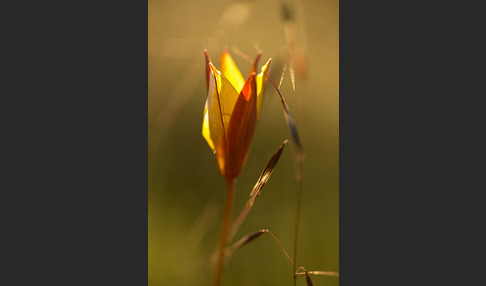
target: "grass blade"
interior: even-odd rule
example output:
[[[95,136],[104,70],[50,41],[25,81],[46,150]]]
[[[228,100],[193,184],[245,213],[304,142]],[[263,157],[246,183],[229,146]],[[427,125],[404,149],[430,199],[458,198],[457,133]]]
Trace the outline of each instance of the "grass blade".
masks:
[[[294,232],[294,256],[295,264],[297,261],[297,257],[298,235],[299,231],[300,211],[301,198],[303,179],[303,163],[305,158],[305,154],[300,139],[299,135],[289,108],[284,98],[280,92],[274,80],[271,77],[270,80],[277,91],[280,97],[283,106],[285,118],[294,142],[297,147],[294,158],[295,162],[295,177],[298,184],[298,187],[296,195],[295,223]],[[294,286],[296,285],[296,277],[294,274]],[[295,274],[295,267],[293,271]]]
[[[339,277],[339,272],[327,271],[307,271],[308,274],[315,275],[319,275],[335,277]]]
[[[248,200],[245,206],[232,225],[229,234],[228,240],[232,239],[238,230],[253,206],[256,198],[260,193],[263,186],[269,179],[271,175],[275,169],[281,155],[286,144],[289,140],[285,140],[283,143],[273,155],[267,163],[265,167],[251,192]]]
[[[270,77],[269,77],[272,84],[277,91],[280,97],[283,106],[285,118],[288,126],[290,130],[291,136],[293,140],[296,144],[299,152],[303,152],[303,147],[294,121],[292,115],[291,115],[289,107],[276,84],[274,80]]]
[[[277,238],[270,230],[266,229],[262,229],[249,234],[245,236],[238,241],[236,243],[229,247],[227,247],[225,252],[227,256],[231,255],[231,253],[235,250],[240,248],[250,242],[264,233],[269,233],[278,244],[286,256],[292,264],[293,265],[294,265],[294,261],[293,260],[288,254],[281,243]]]
[[[303,267],[299,267],[296,272],[295,275],[307,275],[305,276],[312,275],[318,275],[334,277],[339,277],[339,272],[327,271],[308,271]],[[303,272],[298,272],[301,270],[303,270]]]
[[[296,271],[294,278],[295,277],[298,275],[305,275],[306,277],[306,284],[309,286],[313,286],[313,284],[307,271],[304,267],[299,267]],[[302,268],[303,272],[299,272]]]
[[[310,277],[307,272],[305,272],[306,278],[306,282],[308,286],[313,286],[313,284],[310,278]]]
[[[243,237],[235,243],[230,247],[229,251],[232,252],[235,250],[240,248],[258,237],[262,234],[266,232],[262,230],[258,230]]]

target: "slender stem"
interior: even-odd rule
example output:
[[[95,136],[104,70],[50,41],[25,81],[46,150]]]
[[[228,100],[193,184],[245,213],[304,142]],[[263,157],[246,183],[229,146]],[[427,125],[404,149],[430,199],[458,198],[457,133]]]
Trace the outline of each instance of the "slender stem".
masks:
[[[220,236],[220,242],[218,250],[218,254],[214,276],[213,285],[217,286],[221,285],[221,281],[224,263],[224,257],[225,259],[224,251],[227,244],[228,237],[228,233],[231,222],[231,216],[233,207],[234,187],[234,178],[230,178],[226,180],[227,185],[226,198],[223,219]]]
[[[296,206],[295,217],[294,238],[294,254],[293,252],[294,262],[293,273],[296,273],[297,253],[298,237],[299,229],[300,215],[301,195],[302,185],[302,181],[301,179],[298,183],[298,187],[296,195]],[[294,275],[294,285],[296,285],[296,275]]]
[[[298,186],[297,185],[296,199],[295,216],[294,239],[294,251],[293,255],[294,259],[293,270],[293,276],[294,280],[293,285],[295,286],[297,277],[296,273],[297,261],[297,254],[298,238],[300,219],[301,195],[302,191],[303,179],[303,168],[304,154],[299,151],[296,156],[296,179]]]

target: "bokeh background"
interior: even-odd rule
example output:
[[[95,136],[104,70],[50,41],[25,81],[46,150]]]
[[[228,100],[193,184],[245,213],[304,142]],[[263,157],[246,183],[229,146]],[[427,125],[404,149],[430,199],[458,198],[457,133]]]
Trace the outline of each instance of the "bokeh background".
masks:
[[[148,200],[148,285],[211,285],[213,272],[209,257],[217,247],[225,192],[225,182],[218,172],[215,158],[201,134],[202,116],[206,93],[203,49],[207,49],[216,67],[223,46],[227,46],[245,78],[249,75],[250,65],[240,54],[254,58],[258,49],[264,51],[260,64],[272,57],[271,75],[278,84],[288,55],[295,71],[295,91],[293,91],[289,68],[286,72],[280,89],[289,105],[300,132],[306,154],[302,200],[297,264],[309,270],[339,271],[339,20],[339,0],[291,1],[263,0],[257,1],[148,0],[148,7]],[[290,142],[285,148],[277,167],[233,241],[258,229],[270,229],[279,239],[289,254],[293,253],[294,210],[297,186],[294,175],[293,146]],[[292,266],[276,242],[268,235],[263,235],[233,254],[226,267],[223,285],[292,285]],[[285,139],[290,139],[279,97],[272,85],[268,82],[262,114],[256,128],[247,163],[237,181],[234,214],[239,213],[267,161]],[[313,285],[339,285],[339,277],[312,276]],[[297,285],[306,285],[304,277],[299,276]]]

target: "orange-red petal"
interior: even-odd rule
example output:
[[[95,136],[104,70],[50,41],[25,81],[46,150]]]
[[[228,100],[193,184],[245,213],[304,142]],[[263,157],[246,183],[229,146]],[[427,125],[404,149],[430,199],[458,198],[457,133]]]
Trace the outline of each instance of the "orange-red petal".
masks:
[[[210,72],[210,68],[209,63],[211,63],[211,61],[207,52],[207,50],[204,50],[205,58],[206,75],[207,91],[208,93],[209,89],[209,84]]]
[[[252,73],[244,85],[236,103],[231,117],[228,132],[229,163],[227,176],[231,178],[238,176],[247,159],[249,149],[254,132],[257,120],[256,89],[256,74]]]
[[[252,73],[256,73],[257,72],[258,62],[262,54],[261,50],[260,52],[259,50],[253,62],[251,69],[250,74]]]

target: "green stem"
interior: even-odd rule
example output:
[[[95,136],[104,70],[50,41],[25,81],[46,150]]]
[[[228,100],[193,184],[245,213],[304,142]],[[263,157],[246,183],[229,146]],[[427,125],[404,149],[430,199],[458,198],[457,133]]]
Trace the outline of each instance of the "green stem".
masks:
[[[298,188],[296,196],[295,226],[294,229],[294,251],[293,255],[294,259],[293,271],[294,277],[294,286],[296,285],[296,278],[297,276],[295,275],[297,262],[297,253],[298,237],[299,229],[300,215],[301,195],[302,185],[302,181],[301,179],[298,183]]]
[[[293,264],[293,281],[294,279],[293,285],[296,286],[296,281],[297,275],[295,275],[296,271],[297,263],[297,254],[298,238],[300,219],[301,195],[302,191],[303,179],[303,168],[304,154],[299,151],[296,156],[296,180],[298,185],[297,188],[296,199],[295,216],[294,239],[294,251],[293,255],[294,259]]]
[[[231,216],[233,207],[234,187],[234,182],[235,182],[234,178],[226,179],[227,188],[225,205],[223,219],[220,236],[220,241],[214,277],[213,284],[215,286],[221,286],[221,281],[222,275],[225,255],[224,254],[224,250],[227,244],[228,236],[228,232],[230,227],[231,221]]]

